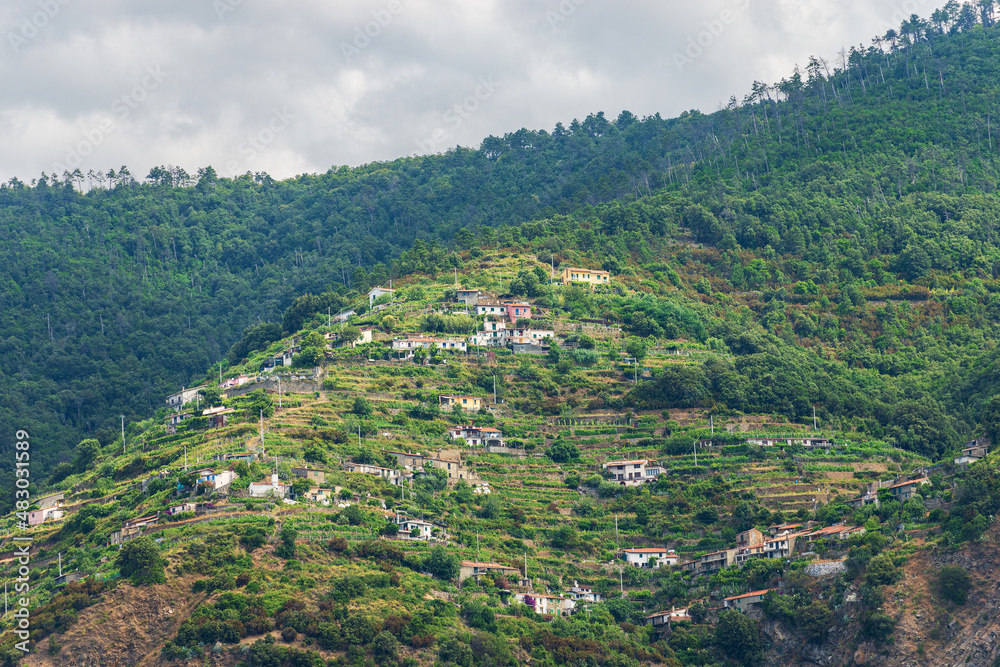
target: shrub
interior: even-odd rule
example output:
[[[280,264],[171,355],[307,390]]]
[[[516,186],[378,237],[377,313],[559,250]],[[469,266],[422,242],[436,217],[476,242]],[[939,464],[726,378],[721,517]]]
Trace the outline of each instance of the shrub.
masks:
[[[868,612],[863,615],[861,621],[861,635],[880,643],[884,642],[892,636],[895,626],[895,621],[885,613],[877,612]]]
[[[962,567],[946,565],[940,569],[937,579],[937,586],[939,597],[959,605],[964,605],[972,585],[968,572]]]
[[[493,611],[480,602],[473,602],[462,607],[462,616],[470,627],[491,632],[496,632],[496,623]]]
[[[134,585],[165,583],[165,561],[160,554],[158,546],[148,537],[142,537],[124,544],[118,554],[115,563],[123,578],[130,578]]]
[[[744,664],[755,662],[761,651],[761,645],[757,623],[745,615],[737,611],[725,611],[720,614],[715,633],[716,644],[730,657]]]
[[[439,650],[439,656],[443,663],[453,663],[460,667],[473,667],[474,663],[474,656],[469,645],[454,637],[442,641]]]
[[[391,662],[395,662],[398,658],[398,649],[399,643],[395,636],[387,631],[383,631],[377,635],[372,643],[372,650],[375,657],[381,665]]]
[[[434,576],[447,581],[455,578],[459,575],[460,569],[460,562],[458,556],[444,547],[445,546],[437,545],[424,561],[424,567]]]
[[[575,445],[571,443],[563,441],[557,441],[549,448],[548,455],[551,460],[557,463],[564,463],[579,458],[579,451]]]
[[[868,585],[873,586],[889,585],[896,582],[902,574],[901,570],[895,566],[891,555],[884,553],[873,557],[868,563],[867,572],[865,580]]]
[[[833,622],[833,614],[827,605],[815,600],[810,604],[796,611],[796,624],[806,635],[809,641],[819,644],[824,642],[829,628]]]

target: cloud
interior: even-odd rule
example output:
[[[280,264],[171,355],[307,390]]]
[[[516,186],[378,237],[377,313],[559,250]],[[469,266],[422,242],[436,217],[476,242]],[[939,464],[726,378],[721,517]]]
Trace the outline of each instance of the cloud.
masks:
[[[5,43],[0,44],[0,71],[7,86],[0,107],[0,179],[27,179],[58,169],[77,151],[81,170],[128,167],[142,177],[153,165],[176,164],[191,172],[210,163],[221,172],[265,171],[279,178],[464,145],[477,146],[484,136],[527,128],[544,130],[600,110],[612,118],[625,108],[638,115],[673,116],[690,107],[712,112],[732,95],[742,98],[754,79],[776,82],[814,54],[834,60],[841,46],[864,44],[908,13],[928,14],[934,7],[926,0],[842,0],[706,0],[698,3],[646,0],[478,0],[367,0],[348,4],[303,0],[291,5],[263,0],[181,0],[139,3],[116,0],[9,0],[0,10]],[[276,113],[287,118],[279,132],[271,129]],[[150,69],[164,74],[155,87],[149,85]]]

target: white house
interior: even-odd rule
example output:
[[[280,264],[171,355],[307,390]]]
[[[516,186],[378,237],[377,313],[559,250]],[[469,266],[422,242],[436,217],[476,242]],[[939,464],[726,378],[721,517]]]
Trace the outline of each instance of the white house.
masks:
[[[507,342],[514,344],[528,344],[541,345],[547,343],[555,338],[555,334],[554,330],[535,329],[527,328],[513,328],[507,330]]]
[[[432,523],[422,520],[411,518],[401,514],[396,514],[394,522],[399,528],[399,536],[405,539],[414,539],[424,541],[428,541],[437,539],[432,534],[435,527]]]
[[[207,385],[201,385],[196,387],[183,389],[179,392],[167,396],[166,401],[166,407],[173,409],[178,410],[184,405],[188,403],[196,402],[198,394],[201,390],[205,389]]]
[[[566,616],[570,615],[575,607],[575,602],[571,599],[560,596],[555,596],[546,594],[532,593],[514,593],[514,600],[533,608],[536,614],[555,616]]]
[[[470,338],[471,343],[481,346],[501,347],[505,345],[507,338],[507,332],[506,323],[501,320],[490,320],[488,319],[484,321],[482,332],[478,332]]]
[[[974,440],[971,447],[962,448],[962,455],[954,459],[954,465],[968,465],[986,457],[988,453],[988,446],[979,444]]]
[[[686,607],[681,609],[672,609],[668,611],[662,611],[646,616],[643,622],[644,625],[658,626],[665,625],[680,621],[690,621],[692,620]]]
[[[449,433],[454,440],[462,438],[468,444],[472,446],[494,446],[501,447],[505,445],[501,430],[491,427],[481,427],[474,425],[458,425],[449,428]]]
[[[610,472],[612,481],[618,482],[624,486],[638,486],[656,479],[664,471],[658,463],[645,459],[641,460],[624,460],[610,461],[604,464],[604,468]]]
[[[459,353],[464,353],[468,350],[466,340],[447,338],[421,337],[412,337],[404,339],[397,339],[392,342],[392,348],[394,352],[401,353],[406,358],[412,357],[417,349],[425,349],[430,350],[434,348],[445,351]]]
[[[374,287],[368,292],[369,300],[369,308],[371,308],[374,303],[374,301],[383,296],[388,295],[392,295],[394,292],[394,290],[381,287]]]
[[[594,591],[592,587],[586,586],[580,586],[577,581],[574,581],[573,586],[565,589],[566,596],[572,600],[578,602],[582,601],[596,603],[602,600],[601,594]]]
[[[289,494],[290,486],[281,484],[276,473],[271,475],[270,482],[251,483],[248,488],[249,495],[252,497],[262,497],[271,496],[283,498]]]
[[[187,502],[174,506],[172,506],[165,512],[169,515],[176,515],[185,512],[195,512],[197,505],[195,502]]]
[[[639,567],[651,567],[655,569],[663,565],[673,566],[677,564],[679,559],[674,551],[661,548],[627,548],[620,551],[620,558],[630,564]]]
[[[216,491],[220,491],[239,478],[238,474],[231,470],[225,470],[220,472],[210,471],[205,472],[199,475],[198,484],[211,484]]]

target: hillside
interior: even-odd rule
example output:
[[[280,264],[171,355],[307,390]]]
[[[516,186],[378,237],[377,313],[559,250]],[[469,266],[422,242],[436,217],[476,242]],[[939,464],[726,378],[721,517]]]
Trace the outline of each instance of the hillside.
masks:
[[[947,357],[951,366],[926,389],[936,400],[922,407],[945,432],[929,436],[938,442],[975,425],[996,383],[978,384],[979,357],[993,348],[998,264],[997,150],[992,145],[997,29],[989,15],[952,8],[934,20],[917,19],[861,50],[850,48],[838,64],[811,57],[806,67],[771,85],[755,82],[746,95],[714,113],[688,112],[677,118],[592,115],[548,131],[523,129],[485,140],[479,149],[345,168],[278,182],[260,173],[225,180],[207,166],[192,176],[177,168],[157,168],[138,181],[125,167],[108,173],[44,175],[27,183],[14,179],[0,187],[4,318],[0,326],[4,400],[0,416],[7,433],[26,426],[50,443],[36,462],[47,470],[72,458],[71,447],[86,435],[110,444],[121,424],[150,417],[158,397],[221,363],[246,327],[278,319],[297,296],[310,291],[336,310],[373,285],[409,274],[457,269],[458,254],[473,249],[531,252],[546,263],[591,263],[623,276],[637,271],[654,279],[653,293],[671,283],[695,299],[724,294],[751,308],[745,317],[797,344],[891,377],[922,370],[925,358]],[[912,417],[879,410],[860,411],[890,437],[910,430]],[[779,399],[764,409],[800,412]]]
[[[665,379],[720,365],[738,366],[739,353],[693,338],[644,337],[573,314],[583,296],[612,303],[630,293],[627,276],[595,288],[537,282],[538,297],[527,300],[531,316],[518,322],[466,313],[453,284],[482,291],[501,269],[523,282],[546,272],[531,256],[464,256],[465,274],[409,277],[374,304],[377,310],[331,325],[325,312],[306,317],[296,333],[253,349],[178,411],[165,408],[135,427],[123,455],[118,445],[80,444],[76,462],[56,484],[62,516],[31,527],[34,594],[30,664],[183,664],[210,655],[215,664],[430,664],[435,659],[456,664],[560,664],[583,659],[602,664],[714,664],[743,650],[719,636],[725,599],[765,588],[783,593],[751,610],[751,638],[769,661],[842,651],[849,644],[874,657],[886,640],[856,619],[885,615],[900,642],[915,636],[893,590],[871,593],[873,576],[886,585],[898,581],[897,566],[934,575],[935,567],[967,558],[959,545],[985,530],[962,513],[988,514],[1000,493],[992,457],[969,468],[930,460],[818,418],[819,431],[781,415],[702,407],[643,408],[630,398],[640,391],[654,397]],[[531,354],[489,345],[451,352],[441,342],[410,356],[405,341],[467,340],[470,321],[489,334],[493,323],[549,333]],[[755,532],[801,543],[786,559],[763,558],[764,540],[740,552],[737,535]],[[796,617],[830,619],[833,613],[856,620],[835,629],[829,641],[809,643],[815,629]],[[610,479],[622,459],[654,467],[657,473],[634,483]],[[468,424],[496,429],[503,445],[453,437],[448,430]],[[666,564],[658,569],[625,564],[625,548],[655,549]],[[684,567],[716,552],[747,561],[704,573]],[[894,500],[889,485],[933,473],[913,499]],[[442,395],[481,401],[479,410],[442,410]],[[676,608],[684,610],[667,631],[646,619]],[[875,486],[882,504],[851,507],[846,504]],[[268,368],[283,350],[297,349],[292,359],[309,365]],[[844,575],[809,574],[814,560],[847,569]],[[323,480],[297,478],[294,469],[321,470]],[[484,575],[462,572],[463,560],[486,568]],[[971,600],[984,600],[985,585],[975,578]],[[8,632],[0,640],[9,657],[16,638]],[[886,574],[868,563],[891,556]],[[60,568],[82,582],[55,581]],[[210,426],[214,414],[226,414],[224,426]],[[239,477],[217,489],[227,470]],[[256,378],[237,388],[230,379]],[[802,651],[791,656],[790,635]],[[291,504],[274,496],[295,493]]]
[[[511,665],[994,664],[997,605],[991,574],[999,528],[1000,355],[1000,162],[991,137],[1000,63],[993,3],[947,4],[926,20],[914,17],[833,65],[818,58],[774,85],[761,84],[715,113],[687,112],[676,118],[592,115],[550,131],[518,130],[471,148],[277,181],[262,173],[221,179],[211,170],[154,169],[141,184],[127,172],[58,175],[0,185],[0,300],[0,423],[11,436],[0,483],[15,491],[0,498],[1,570],[13,584],[27,566],[31,626],[18,637],[17,598],[0,627],[0,656],[6,665]],[[17,558],[28,537],[28,566]]]

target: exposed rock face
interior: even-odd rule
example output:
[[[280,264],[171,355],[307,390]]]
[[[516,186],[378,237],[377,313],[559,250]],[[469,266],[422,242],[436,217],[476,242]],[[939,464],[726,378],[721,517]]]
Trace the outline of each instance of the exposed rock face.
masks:
[[[809,645],[794,630],[773,621],[764,621],[762,631],[772,644],[763,662],[770,665],[870,665],[915,667],[940,666],[993,667],[1000,658],[1000,580],[996,574],[1000,565],[1000,524],[995,523],[987,532],[983,541],[955,551],[934,547],[919,550],[910,557],[904,568],[904,576],[895,586],[886,589],[884,611],[897,621],[893,643],[880,646],[861,638],[858,619],[862,611],[861,603],[847,603],[835,612],[837,620],[847,619],[830,630],[827,641],[819,646]],[[933,590],[937,573],[942,565],[955,565],[966,569],[971,576],[973,588],[965,605],[960,606],[941,600]]]

